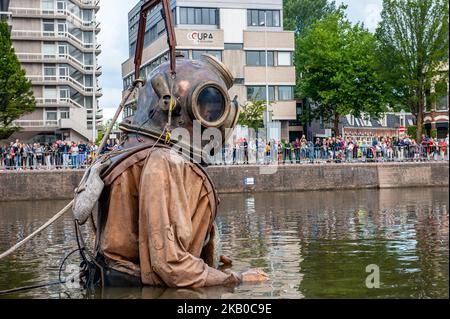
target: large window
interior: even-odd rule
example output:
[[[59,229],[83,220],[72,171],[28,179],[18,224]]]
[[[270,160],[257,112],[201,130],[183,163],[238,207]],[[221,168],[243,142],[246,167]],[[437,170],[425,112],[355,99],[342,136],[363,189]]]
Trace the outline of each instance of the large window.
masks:
[[[264,66],[266,65],[265,52],[266,51],[246,51],[246,64],[252,66]],[[267,62],[268,66],[274,66],[274,52],[272,51],[267,51]]]
[[[291,66],[293,65],[292,56],[292,52],[278,52],[278,61],[277,65],[280,66]]]
[[[250,26],[258,27],[265,26],[267,21],[267,27],[280,27],[280,11],[278,10],[260,10],[248,9],[247,12],[247,25]]]
[[[56,54],[56,48],[55,43],[44,43],[43,46],[43,53],[45,58],[51,58],[55,56]]]
[[[42,3],[42,9],[44,13],[51,12],[53,12],[55,7],[55,1],[53,0],[43,0]]]
[[[180,24],[206,25],[219,25],[219,10],[216,8],[198,8],[184,7],[180,7]]]
[[[266,100],[266,86],[248,86],[247,89],[247,100],[253,100],[251,99],[262,100]],[[269,95],[269,101],[274,101],[275,99],[275,88],[274,86],[270,86],[268,87]]]
[[[437,99],[436,106],[436,110],[439,111],[443,111],[448,110],[448,95],[444,96],[443,96]]]
[[[221,61],[222,59],[222,51],[216,50],[192,50],[192,59],[196,60],[200,60],[203,53],[204,54],[209,54],[216,57],[217,59]]]
[[[56,65],[44,65],[44,76],[45,80],[55,80],[56,78]]]
[[[55,24],[53,20],[44,20],[43,23],[43,27],[44,35],[49,34],[53,35],[55,31]]]
[[[283,101],[290,100],[294,100],[294,88],[291,86],[279,86],[278,89],[278,100]]]

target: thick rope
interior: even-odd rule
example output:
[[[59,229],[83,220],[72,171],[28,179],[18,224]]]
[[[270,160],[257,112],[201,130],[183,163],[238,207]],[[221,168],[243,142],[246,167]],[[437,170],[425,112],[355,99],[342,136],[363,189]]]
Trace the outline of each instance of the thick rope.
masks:
[[[74,199],[72,201],[43,225],[31,234],[21,241],[16,244],[12,247],[6,251],[0,254],[0,260],[10,255],[16,251],[25,244],[56,221],[64,215],[68,211],[71,209],[74,202]],[[142,80],[136,80],[133,84],[133,86],[122,100],[110,125],[107,130],[97,151],[94,157],[97,157],[101,150],[105,145],[110,132],[125,105],[129,98],[136,88],[142,84]]]

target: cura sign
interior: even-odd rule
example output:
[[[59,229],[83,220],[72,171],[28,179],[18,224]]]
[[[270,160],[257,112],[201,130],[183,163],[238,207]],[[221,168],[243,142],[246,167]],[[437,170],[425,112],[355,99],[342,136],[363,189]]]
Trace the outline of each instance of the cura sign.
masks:
[[[204,43],[213,42],[214,38],[212,33],[210,32],[206,32],[192,31],[187,34],[187,39],[194,42],[195,43]]]

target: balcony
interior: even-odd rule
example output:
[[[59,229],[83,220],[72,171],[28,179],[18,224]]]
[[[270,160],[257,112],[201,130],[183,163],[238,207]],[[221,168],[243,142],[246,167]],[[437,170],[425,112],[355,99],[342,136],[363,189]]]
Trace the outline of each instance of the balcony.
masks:
[[[58,120],[17,120],[13,122],[14,125],[22,128],[26,132],[33,132],[37,131],[46,132],[51,132],[60,129],[71,129],[77,132],[88,139],[89,135],[87,128],[83,127],[83,125],[71,119],[60,119]]]
[[[83,73],[87,73],[91,74],[93,71],[94,65],[86,65],[81,62],[70,55],[69,54],[47,55],[42,54],[38,53],[16,53],[18,58],[21,63],[33,63],[37,62],[42,63],[67,63],[69,64],[79,71]],[[102,70],[101,67],[97,67],[96,75],[98,76],[102,74]]]
[[[50,31],[41,31],[19,30],[11,30],[11,36],[13,40],[32,40],[55,41],[67,41],[78,49],[83,52],[90,52],[95,51],[96,55],[101,53],[100,45],[97,45],[94,50],[94,43],[85,43],[70,33],[68,32]]]
[[[83,106],[77,102],[69,98],[63,99],[53,99],[39,98],[35,98],[37,106],[44,107],[69,107],[84,108],[84,106]]]
[[[39,8],[23,8],[11,7],[10,11],[14,17],[30,18],[31,17],[47,19],[68,19],[72,23],[84,31],[94,31],[94,30],[98,33],[100,30],[100,23],[96,23],[95,26],[92,21],[85,21],[76,15],[71,12],[67,10],[63,10],[59,9],[55,10],[43,10]]]
[[[73,78],[69,76],[41,76],[27,75],[26,77],[35,85],[66,85],[70,86],[74,89],[86,95],[92,95],[94,92],[94,88],[85,86]],[[96,96],[100,97],[102,96],[102,92],[101,88],[97,88]]]

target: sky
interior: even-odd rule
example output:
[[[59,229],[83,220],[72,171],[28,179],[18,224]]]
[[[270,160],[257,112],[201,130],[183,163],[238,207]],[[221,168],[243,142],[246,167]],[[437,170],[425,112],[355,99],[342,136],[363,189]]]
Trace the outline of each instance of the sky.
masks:
[[[139,0],[101,0],[100,7],[97,18],[101,25],[101,30],[98,36],[98,41],[101,45],[102,52],[99,57],[99,64],[102,68],[103,73],[99,80],[100,85],[103,90],[103,96],[100,100],[100,104],[103,108],[104,120],[112,118],[121,100],[122,94],[122,88],[121,65],[128,57],[128,13]],[[363,22],[369,30],[374,31],[380,18],[382,6],[382,0],[336,0],[337,3],[342,2],[348,6],[346,13],[351,22]]]

